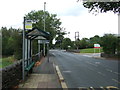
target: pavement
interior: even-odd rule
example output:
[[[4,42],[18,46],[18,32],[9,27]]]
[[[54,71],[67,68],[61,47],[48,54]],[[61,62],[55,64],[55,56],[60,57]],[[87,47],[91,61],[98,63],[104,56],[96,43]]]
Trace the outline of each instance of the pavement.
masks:
[[[61,85],[58,78],[57,74],[55,70],[55,68],[53,64],[54,61],[53,61],[51,57],[49,57],[49,61],[48,63],[48,59],[46,56],[45,58],[41,60],[41,61],[37,66],[36,64],[34,68],[33,69],[33,73],[29,75],[28,79],[23,83],[22,82],[19,86],[20,90],[22,88],[27,88],[25,89],[30,88],[38,89],[41,88],[47,88],[45,89],[50,88],[61,88]]]

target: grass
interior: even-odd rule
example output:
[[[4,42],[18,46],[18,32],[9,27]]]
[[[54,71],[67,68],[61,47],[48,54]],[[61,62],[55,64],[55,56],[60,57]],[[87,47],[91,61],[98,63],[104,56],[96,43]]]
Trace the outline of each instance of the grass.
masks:
[[[80,53],[94,53],[94,48],[88,48],[86,49],[80,49]],[[99,53],[103,52],[102,48],[101,47],[100,52],[98,48],[96,48],[95,51],[95,53]]]
[[[5,57],[0,59],[0,68],[3,68],[9,65],[14,63],[15,59],[14,60],[14,56],[9,56],[11,57]]]

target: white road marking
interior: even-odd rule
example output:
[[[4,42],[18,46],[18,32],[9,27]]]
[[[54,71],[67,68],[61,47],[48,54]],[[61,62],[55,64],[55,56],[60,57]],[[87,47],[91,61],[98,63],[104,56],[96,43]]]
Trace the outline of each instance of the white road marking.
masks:
[[[86,63],[90,64],[97,67],[97,65],[89,62],[87,61]]]
[[[95,62],[95,64],[100,64],[100,62]]]
[[[96,72],[102,75],[103,76],[104,76],[106,75],[100,72]]]
[[[91,57],[93,56],[87,55],[81,55],[87,57]]]
[[[88,68],[89,70],[96,71],[94,69]]]
[[[114,81],[118,83],[119,85],[120,83],[118,80],[114,79],[111,79]]]
[[[120,73],[116,72],[114,72],[115,74],[120,75]]]
[[[116,72],[111,71],[113,70],[107,69],[106,70],[108,71],[115,74],[120,75],[120,73]]]
[[[61,71],[64,73],[71,73],[71,71]]]
[[[59,78],[61,85],[63,89],[64,90],[64,88],[68,88],[65,82],[61,72],[58,66],[55,67],[57,68],[55,68],[57,72],[57,74]]]
[[[113,71],[109,69],[105,69],[108,70],[106,71],[113,72]]]
[[[51,54],[56,55],[54,53]]]

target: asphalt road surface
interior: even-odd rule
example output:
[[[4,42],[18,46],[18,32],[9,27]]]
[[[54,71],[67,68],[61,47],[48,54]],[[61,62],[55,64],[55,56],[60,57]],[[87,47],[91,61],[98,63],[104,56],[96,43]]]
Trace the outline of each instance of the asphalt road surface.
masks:
[[[116,60],[110,60],[96,59],[92,57],[86,56],[84,55],[71,53],[63,51],[57,50],[52,50],[49,52],[55,56],[55,62],[59,67],[63,76],[65,79],[66,83],[69,88],[73,88],[86,87],[91,87],[98,88],[102,87],[113,86],[117,87],[120,86],[120,80],[119,82],[118,77],[120,77],[120,73],[118,71],[118,63],[120,63]]]

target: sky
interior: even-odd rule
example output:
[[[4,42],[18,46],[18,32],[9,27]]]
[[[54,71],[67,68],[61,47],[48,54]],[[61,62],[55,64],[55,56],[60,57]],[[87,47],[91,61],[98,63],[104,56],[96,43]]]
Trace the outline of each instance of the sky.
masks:
[[[70,34],[68,34],[64,37],[68,37],[72,39],[70,40],[75,40],[75,32],[79,32],[80,39],[84,38],[88,38],[92,37],[96,35],[102,36],[107,33],[118,34],[118,15],[111,12],[103,13],[98,13],[97,15],[90,13],[89,12],[87,8],[86,8],[82,5],[82,1],[78,2],[76,1],[78,0],[1,0],[0,3],[0,12],[1,10],[0,19],[0,29],[1,27],[5,27],[9,28],[12,27],[18,29],[18,28],[22,29],[23,27],[23,18],[25,15],[26,14],[33,10],[37,11],[38,10],[44,10],[44,2],[46,2],[46,11],[47,11],[52,14],[57,14],[57,18],[60,18],[60,20],[62,23],[61,27],[64,27],[66,32],[70,32]]]

